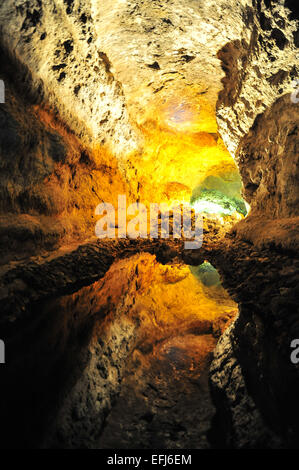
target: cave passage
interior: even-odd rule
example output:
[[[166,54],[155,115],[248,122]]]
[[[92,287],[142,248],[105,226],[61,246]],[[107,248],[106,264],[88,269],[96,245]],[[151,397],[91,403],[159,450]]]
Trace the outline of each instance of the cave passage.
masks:
[[[155,269],[149,277],[148,265],[145,271],[145,258],[137,262],[144,270],[141,276],[136,276],[136,281],[140,283],[141,294],[137,291],[134,298],[139,307],[133,306],[140,314],[140,324],[138,334],[141,338],[128,359],[124,371],[119,395],[105,421],[99,441],[99,448],[142,449],[203,449],[210,448],[209,434],[215,409],[211,399],[208,378],[209,367],[218,338],[236,317],[238,310],[237,306],[222,287],[219,276],[215,268],[208,261],[198,267],[176,266],[164,266],[154,263]],[[144,328],[146,333],[141,333]]]
[[[49,447],[126,448],[210,448],[208,436],[215,410],[211,399],[208,381],[208,371],[216,341],[237,316],[238,307],[221,285],[218,273],[207,261],[195,269],[182,264],[159,264],[151,254],[142,254],[115,262],[102,280],[69,296],[53,301],[45,307],[44,315],[49,318],[55,313],[57,325],[56,337],[62,348],[60,355],[69,365],[69,373],[77,375],[77,384],[63,401],[46,441]],[[67,389],[67,381],[60,389]],[[75,357],[70,362],[69,353]]]
[[[289,350],[299,336],[298,291],[299,203],[298,8],[295,0],[183,0],[7,0],[0,2],[0,344],[1,399],[0,403],[1,447],[88,449],[279,448],[298,447],[299,427],[299,358]],[[155,235],[149,229],[152,204],[159,205]],[[177,236],[178,221],[184,221],[184,205],[191,224]],[[196,226],[200,243],[190,248],[188,236]],[[100,207],[107,211],[106,232],[97,230],[105,216]],[[132,207],[146,215],[146,224],[135,215]],[[127,227],[135,224],[137,237]]]
[[[215,411],[210,394],[208,372],[217,340],[237,316],[238,308],[221,285],[220,277],[215,268],[206,261],[198,266],[174,265],[161,266],[149,254],[114,265],[103,281],[103,291],[99,290],[99,295],[109,299],[108,311],[112,322],[117,322],[114,309],[138,325],[135,335],[135,344],[124,362],[121,381],[119,390],[104,421],[100,436],[96,445],[100,448],[143,449],[208,448],[212,445],[208,437]],[[167,203],[170,208],[186,202],[198,213],[220,225],[231,224],[245,217],[248,209],[241,195],[242,183],[238,169],[219,136],[214,130],[215,124],[213,113],[209,108],[202,111],[206,118],[205,122],[195,106],[177,97],[152,115],[148,112],[140,125],[145,141],[141,161],[134,160],[136,171],[134,182],[138,189],[138,200],[145,203],[158,202]],[[111,364],[101,372],[109,378]],[[113,300],[115,285],[119,294],[117,302]],[[108,322],[107,329],[113,328]],[[134,264],[133,279],[131,274]]]

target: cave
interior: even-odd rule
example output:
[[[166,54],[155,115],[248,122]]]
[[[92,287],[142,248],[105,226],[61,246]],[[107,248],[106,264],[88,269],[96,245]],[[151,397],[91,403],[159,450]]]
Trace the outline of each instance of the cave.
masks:
[[[299,445],[299,314],[298,310],[299,88],[299,20],[296,2],[285,0],[105,0],[3,0],[0,6],[0,302],[1,449],[85,449],[110,450],[297,449]]]

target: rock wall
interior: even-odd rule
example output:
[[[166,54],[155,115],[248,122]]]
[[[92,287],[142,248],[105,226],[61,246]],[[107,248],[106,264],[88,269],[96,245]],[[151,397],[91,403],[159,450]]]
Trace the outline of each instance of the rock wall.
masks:
[[[102,146],[85,144],[83,140],[76,136],[53,110],[47,110],[36,95],[37,90],[29,79],[20,74],[20,64],[16,64],[3,50],[0,54],[1,66],[1,78],[5,83],[5,104],[0,105],[0,227],[1,239],[0,244],[1,264],[5,264],[13,259],[24,258],[56,249],[61,245],[77,242],[94,235],[95,220],[94,213],[96,206],[102,201],[111,202],[116,208],[118,194],[126,194],[130,197],[131,192],[119,167],[116,157]]]
[[[233,346],[235,325],[237,319],[223,334],[214,350],[212,363],[210,367],[210,381],[214,402],[217,406],[217,412],[214,418],[211,435],[211,440],[214,447],[219,448],[232,448],[236,449],[253,448],[261,448],[265,449],[278,448],[282,447],[281,441],[265,423],[263,418],[251,396],[248,391],[240,364],[235,355]]]
[[[223,74],[216,53],[223,43],[239,38],[246,2],[241,1],[237,9],[227,2],[203,5],[191,0],[183,4],[176,1],[158,2],[107,2],[54,0],[25,2],[20,0],[7,0],[0,5],[1,78],[6,84],[6,104],[1,104],[0,135],[0,179],[1,263],[44,253],[64,245],[87,239],[94,234],[94,211],[99,202],[111,202],[116,208],[117,194],[126,194],[134,200],[141,199],[146,202],[189,201],[193,188],[213,174],[219,174],[226,181],[240,181],[236,166],[217,133],[215,105]],[[181,124],[177,120],[171,128],[173,114],[179,112],[182,104],[186,118]],[[220,21],[223,9],[232,20],[233,25]]]
[[[239,306],[239,316],[230,331],[221,341],[217,347],[211,369],[211,383],[217,411],[214,429],[214,436],[216,445],[238,448],[277,447],[297,447],[298,426],[297,401],[298,379],[298,366],[291,363],[290,357],[291,351],[291,340],[298,337],[298,273],[299,261],[296,252],[268,249],[262,249],[240,241],[235,235],[226,241],[227,246],[216,259],[216,265],[220,272],[224,286]],[[250,403],[249,412],[246,403]]]
[[[244,13],[244,28],[239,39],[229,42],[217,52],[226,75],[223,81],[223,89],[219,96],[217,106],[217,119],[220,133],[229,151],[238,159],[237,149],[241,139],[246,135],[253,125],[256,117],[276,102],[279,97],[294,92],[293,81],[298,77],[298,25],[296,21],[296,6],[294,2],[255,0],[247,3]]]
[[[133,193],[146,202],[157,202],[177,200],[189,202],[192,190],[213,174],[219,174],[227,180],[231,180],[231,174],[240,182],[235,164],[217,133],[215,106],[223,75],[217,53],[224,43],[239,39],[242,29],[247,1],[237,2],[198,2],[191,0],[183,3],[176,0],[125,2],[118,0],[105,2],[52,0],[27,2],[8,0],[0,7],[0,40],[3,49],[11,62],[11,80],[20,85],[23,103],[37,105],[40,119],[46,110],[50,115],[46,119],[58,118],[65,128],[75,134],[90,159],[97,160],[85,147],[100,147],[109,152],[110,161],[117,160],[121,172],[129,182]],[[82,175],[81,192],[83,188],[92,201],[97,193],[103,199],[99,186],[94,188],[94,194],[88,193],[87,184],[91,186],[99,177],[89,165],[88,171],[94,173],[93,182],[87,180],[86,174]],[[93,214],[73,193],[68,203],[86,212],[86,220]],[[20,180],[19,187],[27,194],[29,189]],[[50,200],[52,207],[62,205],[61,201]],[[70,231],[64,222],[59,229]],[[78,172],[78,162],[75,158],[73,163]],[[61,234],[54,233],[52,238],[61,238]],[[222,21],[223,15],[231,20]]]
[[[114,78],[109,60],[105,53],[95,47],[97,32],[93,20],[90,1],[72,0],[68,1],[56,0],[23,2],[19,0],[9,0],[0,6],[1,42],[16,65],[16,70],[20,70],[28,88],[37,100],[59,113],[60,118],[86,142],[106,143],[116,154],[124,154],[136,147],[135,137],[128,120],[122,88],[119,82]]]
[[[250,216],[235,228],[243,237],[257,245],[269,244],[271,236],[274,244],[289,246],[298,244],[297,220],[282,221],[288,218],[296,218],[298,214],[298,109],[296,101],[298,69],[298,26],[296,5],[292,2],[265,2],[260,0],[247,5],[245,17],[246,35],[250,32],[249,40],[244,37],[239,40],[228,43],[219,51],[218,56],[226,73],[217,104],[217,119],[220,132],[225,143],[237,162],[243,183],[243,195],[251,207]],[[262,226],[267,223],[267,219],[273,219],[277,221],[267,226],[268,235]]]
[[[288,94],[279,99],[263,113],[256,118],[252,127],[246,136],[241,140],[238,152],[238,159],[244,186],[244,196],[251,206],[252,214],[261,214],[265,218],[285,218],[298,216],[299,185],[298,150],[299,130],[298,132],[299,110],[298,104],[292,103],[290,95]]]
[[[296,300],[298,292],[298,104],[291,100],[294,96],[293,80],[298,77],[298,26],[295,2],[256,1],[247,11],[247,24],[252,34],[249,42],[243,40],[227,44],[219,53],[226,75],[217,105],[218,124],[223,138],[238,163],[244,186],[244,195],[251,207],[250,215],[233,228],[224,257],[217,258],[217,265],[222,274],[224,285],[239,304],[240,314],[230,332],[219,342],[211,370],[211,383],[218,411],[214,432],[219,445],[243,448],[270,447],[298,448],[298,423],[296,390],[298,390],[298,368],[290,360],[290,346],[292,339],[298,337],[298,308]],[[218,425],[226,437],[225,443],[217,432]]]

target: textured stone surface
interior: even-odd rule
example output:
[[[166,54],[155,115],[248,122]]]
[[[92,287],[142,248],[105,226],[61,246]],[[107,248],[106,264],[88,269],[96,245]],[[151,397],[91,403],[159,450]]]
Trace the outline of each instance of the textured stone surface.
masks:
[[[214,320],[221,318],[225,324],[229,318],[228,313],[233,317],[236,312],[236,306],[221,287],[215,291],[206,289],[194,278],[187,267],[179,266],[160,266],[152,255],[143,254],[115,263],[111,268],[103,280],[55,303],[53,309],[58,309],[64,316],[66,311],[80,317],[88,310],[91,317],[95,320],[93,338],[88,348],[89,360],[75,387],[66,395],[56,419],[52,434],[51,446],[100,448],[109,442],[109,429],[103,428],[104,418],[113,405],[113,412],[117,417],[109,417],[113,429],[124,426],[119,440],[113,431],[111,437],[115,441],[114,447],[124,446],[121,441],[130,438],[133,417],[128,414],[128,423],[120,417],[128,411],[128,402],[132,403],[132,408],[138,406],[143,417],[147,412],[139,402],[138,398],[148,386],[150,365],[152,361],[152,374],[159,376],[162,372],[163,366],[159,358],[167,346],[171,348],[171,338],[178,337],[172,348],[184,347],[185,337],[193,346],[193,353],[186,351],[185,361],[195,368],[193,382],[201,371],[205,373],[202,386],[207,386],[207,365],[215,340],[212,335]],[[169,384],[161,379],[164,384],[152,383],[152,387],[161,389],[157,396],[146,400],[155,407],[157,415],[165,402],[165,409],[170,408],[169,420],[178,419],[177,412],[172,409],[174,397],[192,393],[192,386],[186,378],[185,390],[172,392],[173,397],[165,395],[163,388],[167,389]],[[191,428],[185,442],[191,443],[192,438],[193,446],[207,444],[205,434],[200,438]],[[126,396],[128,381],[123,382],[125,376],[135,382],[135,389],[130,391],[130,396]],[[168,442],[160,443],[160,448],[171,447],[171,438],[167,439],[165,430],[162,430],[161,438]],[[205,390],[205,402],[211,407],[208,390]],[[200,371],[196,370],[196,356],[200,357]],[[138,445],[134,433],[133,442],[126,445]],[[164,365],[165,374],[172,365]],[[167,294],[160,296],[163,289],[167,289]],[[203,427],[209,427],[208,417]],[[121,388],[123,397],[117,398]],[[183,447],[183,440],[175,446]],[[193,412],[187,418],[193,420]],[[177,367],[183,366],[178,359]],[[214,298],[218,291],[218,302]],[[189,407],[193,407],[189,396]],[[185,414],[182,404],[181,415]],[[188,296],[183,296],[188,289]],[[103,322],[97,321],[100,316]],[[146,441],[145,435],[141,441]]]
[[[282,445],[279,439],[265,424],[263,419],[254,402],[248,392],[240,365],[235,356],[234,350],[232,345],[235,323],[233,323],[223,334],[214,350],[213,356],[213,360],[210,367],[210,380],[212,389],[214,392],[213,398],[217,409],[217,413],[214,419],[214,434],[212,440],[215,447],[240,449],[249,448],[280,448]]]
[[[240,243],[237,238],[232,238],[225,250],[218,253],[216,265],[220,272],[224,286],[239,306],[239,316],[230,331],[229,337],[224,338],[216,350],[215,360],[211,368],[213,394],[218,412],[219,421],[215,422],[214,432],[217,444],[243,448],[252,447],[297,447],[298,423],[297,409],[298,367],[290,362],[291,340],[298,336],[298,306],[296,300],[298,296],[298,256],[295,251],[291,256],[289,250],[258,249],[254,246]],[[250,407],[259,424],[255,430],[255,419],[247,415],[245,402],[250,403]],[[240,389],[231,383],[231,375],[237,370],[237,383],[243,384]],[[228,441],[223,441],[221,435],[217,430],[219,426]],[[270,429],[272,437],[269,441],[266,437]],[[262,427],[260,416],[266,424]],[[234,389],[234,401],[230,396]],[[236,407],[241,402],[241,408]]]
[[[244,186],[244,196],[251,206],[252,214],[262,214],[264,218],[284,218],[298,216],[299,186],[298,150],[299,132],[298,128],[299,114],[298,104],[292,104],[289,93],[278,100],[255,120],[254,124],[247,135],[241,140],[238,155],[240,169]]]
[[[130,449],[196,449],[209,449],[208,433],[215,410],[210,397],[208,382],[208,366],[216,340],[211,334],[189,333],[171,337],[154,346],[152,351],[143,352],[140,348],[135,350],[127,366],[123,379],[120,396],[108,417],[107,422],[99,441],[100,448],[109,449],[117,448]],[[194,416],[199,417],[194,421]]]
[[[234,245],[217,259],[224,285],[239,304],[240,316],[229,333],[220,341],[212,368],[212,385],[218,412],[218,426],[223,426],[227,441],[221,444],[236,447],[298,447],[298,441],[296,392],[298,381],[297,366],[290,363],[290,341],[298,335],[297,329],[298,309],[296,304],[298,277],[298,106],[292,99],[294,95],[294,80],[298,75],[298,21],[297,7],[294,2],[255,1],[252,9],[248,4],[246,21],[250,38],[232,42],[224,46],[218,54],[226,74],[217,105],[217,119],[222,137],[238,164],[243,181],[245,198],[251,204],[251,211],[248,217],[233,228]],[[231,392],[232,378],[235,372],[237,378],[233,401]],[[253,246],[248,245],[244,252],[239,243],[240,239],[249,241]],[[254,420],[243,407],[246,402],[251,410]],[[279,438],[267,436],[270,427]],[[261,426],[261,417],[267,427]],[[216,424],[214,429],[217,437]]]
[[[5,371],[0,412],[3,422],[8,422],[5,443],[23,446],[29,445],[49,447],[88,448],[98,448],[105,444],[99,441],[105,419],[114,404],[121,389],[125,371],[130,361],[129,370],[134,371],[140,389],[147,388],[149,362],[153,362],[153,372],[159,370],[159,361],[154,354],[164,347],[186,349],[180,360],[174,362],[180,370],[186,366],[185,382],[179,394],[183,403],[188,393],[188,423],[195,419],[192,410],[205,409],[204,419],[197,424],[201,434],[199,438],[195,429],[189,429],[183,442],[207,446],[206,432],[213,412],[207,385],[207,368],[213,346],[228,321],[235,316],[237,308],[221,286],[207,288],[194,277],[187,266],[173,265],[161,266],[151,254],[138,254],[128,259],[116,260],[102,279],[69,295],[45,297],[45,285],[39,302],[27,304],[27,310],[9,326],[2,323],[1,330],[5,335],[9,356],[9,366]],[[203,391],[201,403],[192,402],[193,391]],[[175,425],[178,416],[176,410],[170,410],[168,420]],[[88,271],[84,258],[80,257],[81,273]],[[62,289],[61,268],[56,273],[58,284]],[[202,390],[195,383],[202,371],[204,375],[201,381]],[[44,270],[44,280],[50,287],[51,277]],[[169,396],[165,403],[165,409],[170,408],[173,399]],[[101,266],[108,255],[102,247]],[[172,390],[173,398],[179,393],[174,382]],[[31,404],[32,389],[39,397]],[[18,387],[22,388],[22,399],[17,401]],[[15,416],[18,416],[18,431],[14,429]],[[13,285],[22,289],[21,279]],[[133,254],[132,247],[127,246],[127,254]],[[171,445],[172,440],[166,437],[165,445]],[[184,413],[184,407],[180,408],[181,417]],[[69,275],[73,267],[69,262]],[[23,335],[25,328],[27,332],[25,341]],[[139,369],[133,364],[141,362]],[[158,408],[164,401],[157,401]],[[67,264],[66,258],[59,263]],[[134,401],[134,392],[129,398]],[[124,254],[125,244],[120,252]],[[196,363],[200,357],[200,367]],[[123,438],[130,436],[124,432]],[[28,265],[27,275],[31,272]]]
[[[212,175],[219,175],[230,181],[238,176],[234,163],[217,134],[215,107],[223,73],[216,53],[226,43],[238,39],[244,26],[244,14],[246,2],[221,1],[201,2],[190,0],[182,2],[176,0],[158,1],[118,1],[110,0],[102,4],[95,2],[94,9],[98,33],[97,46],[109,56],[116,77],[123,85],[130,117],[144,137],[144,145],[140,152],[130,157],[126,169],[131,183],[137,178],[141,201],[189,200],[193,189]]]
[[[0,12],[1,32],[1,41],[13,60],[16,62],[17,74],[23,74],[19,79],[25,78],[27,87],[35,99],[59,113],[60,118],[84,140],[100,143],[106,141],[117,154],[128,152],[136,146],[135,138],[128,120],[121,84],[114,78],[109,60],[105,53],[98,49],[95,44],[97,34],[92,12],[92,2],[79,0],[67,2],[60,0],[50,0],[46,1],[34,0],[27,2],[20,0],[10,0],[1,4]]]
[[[155,1],[117,1],[109,0],[102,4],[94,2],[95,21],[98,31],[97,44],[109,57],[113,65],[116,75],[123,85],[128,101],[129,110],[134,120],[142,122],[150,112],[161,112],[164,100],[173,106],[180,104],[179,99],[185,97],[187,102],[193,107],[195,96],[197,104],[203,105],[203,109],[194,116],[194,123],[202,130],[211,131],[216,130],[215,124],[207,112],[204,104],[209,105],[211,110],[215,109],[218,93],[221,88],[221,79],[223,75],[216,52],[227,42],[238,39],[244,26],[244,12],[248,2],[218,1],[200,2],[192,0],[181,2],[177,0]],[[229,21],[221,21],[225,17]]]
[[[38,105],[32,104],[24,87],[14,76],[19,69],[1,52],[1,76],[5,79],[6,102],[0,106],[0,227],[1,239],[0,243],[1,265],[12,259],[25,258],[34,254],[56,249],[61,245],[86,239],[94,234],[95,221],[94,211],[100,201],[111,202],[116,208],[118,194],[130,194],[127,184],[119,169],[116,157],[101,147],[95,148],[82,143],[80,139],[70,132],[57,116]]]
[[[238,40],[229,42],[219,51],[218,56],[226,73],[223,83],[223,90],[220,94],[217,105],[217,120],[220,132],[229,151],[238,158],[237,149],[241,138],[245,136],[252,126],[257,116],[273,105],[277,99],[286,94],[294,92],[293,80],[298,77],[298,45],[296,41],[298,26],[289,7],[296,11],[295,3],[281,1],[277,2],[258,0],[247,3],[244,13],[244,30]]]

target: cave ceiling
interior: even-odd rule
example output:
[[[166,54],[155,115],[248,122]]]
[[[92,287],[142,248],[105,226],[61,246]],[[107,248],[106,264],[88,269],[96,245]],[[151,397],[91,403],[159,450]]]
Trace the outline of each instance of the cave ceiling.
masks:
[[[194,189],[213,174],[235,185],[234,194],[240,194],[241,185],[236,167],[217,132],[216,111],[217,96],[222,87],[221,81],[224,75],[217,53],[222,46],[240,36],[245,2],[224,2],[172,1],[160,2],[156,1],[130,2],[121,0],[74,2],[55,1],[31,2],[29,7],[22,2],[15,0],[7,2],[0,7],[0,15],[6,18],[2,31],[2,37],[12,55],[30,72],[30,86],[39,97],[40,103],[59,113],[59,117],[85,142],[94,147],[105,146],[118,158],[120,168],[136,193],[146,202],[189,201]],[[227,15],[228,21],[222,21]]]

